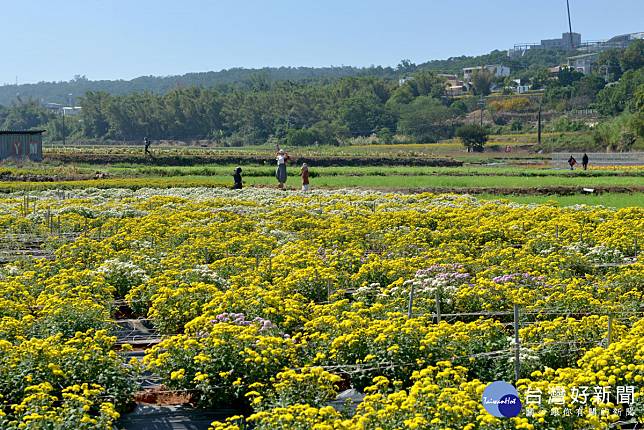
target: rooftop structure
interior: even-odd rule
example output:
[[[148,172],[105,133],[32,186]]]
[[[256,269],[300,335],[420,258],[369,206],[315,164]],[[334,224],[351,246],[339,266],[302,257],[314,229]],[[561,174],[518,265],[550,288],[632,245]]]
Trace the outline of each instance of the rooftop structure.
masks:
[[[582,41],[580,33],[572,33],[572,46],[571,43],[571,33],[563,33],[561,39],[549,39],[541,40],[540,44],[530,43],[515,44],[514,47],[508,50],[508,56],[513,57],[524,55],[527,50],[534,49],[576,50],[587,52],[599,52],[611,49],[622,49],[627,47],[634,41],[638,39],[644,39],[644,32],[632,33],[619,35],[607,40],[599,41]]]

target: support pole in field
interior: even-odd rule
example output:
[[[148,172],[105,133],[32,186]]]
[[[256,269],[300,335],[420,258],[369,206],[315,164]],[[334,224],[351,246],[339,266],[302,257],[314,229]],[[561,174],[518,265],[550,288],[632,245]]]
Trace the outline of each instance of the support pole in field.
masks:
[[[608,318],[608,327],[607,342],[607,346],[611,346],[610,345],[612,341],[612,315],[609,315]]]
[[[411,287],[409,296],[408,309],[408,318],[412,318],[413,301],[415,289],[414,288],[414,283],[411,283]]]
[[[440,296],[438,288],[435,291],[435,296],[436,314],[436,318],[437,324],[441,322],[441,313],[440,300]]]
[[[556,238],[558,241],[559,237],[559,227],[560,226],[556,225],[556,230],[555,235],[556,233]]]
[[[637,258],[638,256],[638,244],[637,237],[635,237],[634,240],[634,257]]]
[[[514,365],[515,379],[515,383],[519,379],[520,375],[520,350],[519,327],[519,306],[516,304],[514,304],[514,326],[515,344],[514,346],[515,350]]]

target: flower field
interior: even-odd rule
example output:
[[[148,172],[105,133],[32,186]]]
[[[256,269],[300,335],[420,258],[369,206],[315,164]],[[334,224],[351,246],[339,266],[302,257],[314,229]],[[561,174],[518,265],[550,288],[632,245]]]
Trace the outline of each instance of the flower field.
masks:
[[[467,195],[395,194],[349,190],[282,193],[274,190],[248,189],[242,192],[208,188],[47,190],[0,196],[0,230],[16,250],[39,244],[37,257],[7,254],[0,267],[0,429],[109,429],[131,408],[143,374],[156,375],[164,390],[187,394],[194,404],[207,409],[235,408],[240,414],[212,424],[212,429],[577,429],[618,427],[638,419],[644,423],[644,268],[638,254],[644,241],[644,209],[520,204],[478,200]],[[480,398],[487,384],[498,379],[516,384],[524,409],[516,418],[497,418],[486,412]],[[118,339],[117,319],[143,318],[155,327],[156,340],[141,360],[127,358],[131,347]],[[352,387],[365,397],[357,406],[331,404],[338,393]],[[581,386],[611,395],[587,395],[580,414],[580,399],[572,394]],[[547,399],[552,387],[564,387],[566,394],[554,408]],[[633,389],[631,402],[618,401],[617,387]],[[535,392],[543,393],[544,402],[533,403]]]

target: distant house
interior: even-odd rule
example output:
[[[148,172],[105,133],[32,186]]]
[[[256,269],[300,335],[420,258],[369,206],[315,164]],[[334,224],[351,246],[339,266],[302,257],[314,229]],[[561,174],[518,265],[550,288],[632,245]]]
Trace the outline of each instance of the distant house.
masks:
[[[522,81],[519,79],[515,79],[513,80],[512,80],[509,87],[506,87],[506,90],[509,90],[517,94],[523,94],[528,92],[530,88],[530,86],[526,84],[522,84]]]
[[[469,83],[472,79],[474,72],[480,70],[484,68],[496,77],[508,77],[510,74],[510,68],[502,65],[487,65],[483,67],[482,66],[463,68],[464,81]]]
[[[43,107],[52,111],[58,114],[63,114],[66,116],[75,116],[80,114],[82,107],[78,106],[66,106],[56,103],[49,102],[43,104]]]
[[[555,66],[553,67],[549,67],[548,70],[550,76],[557,76],[561,70],[561,66]]]
[[[517,85],[515,89],[516,93],[519,94],[523,94],[528,92],[530,88],[530,86],[528,85]]]
[[[584,54],[571,57],[568,58],[568,67],[572,69],[587,75],[591,73],[595,70],[597,64],[598,58],[599,53],[591,53],[587,54]]]
[[[448,96],[454,97],[459,96],[464,94],[468,92],[468,87],[461,82],[460,84],[449,85],[446,85],[446,92]]]
[[[68,107],[66,106],[62,108],[62,110],[65,116],[76,116],[80,114],[82,109],[82,107],[78,106],[72,106]]]
[[[43,106],[47,109],[58,112],[59,111],[63,108],[63,105],[62,105],[58,103],[48,102],[49,103],[44,103]]]
[[[466,83],[458,78],[457,75],[451,74],[438,74],[437,76],[445,80],[445,89],[447,95],[453,97],[462,95],[468,91],[468,87]]]
[[[42,161],[42,134],[45,130],[31,130],[27,131],[5,130],[0,130],[0,160],[11,158],[22,160],[29,159],[33,161]]]

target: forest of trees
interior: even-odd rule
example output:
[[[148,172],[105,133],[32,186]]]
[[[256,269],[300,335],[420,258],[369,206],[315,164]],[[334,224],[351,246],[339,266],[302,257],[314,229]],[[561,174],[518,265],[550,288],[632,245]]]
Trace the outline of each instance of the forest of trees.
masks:
[[[515,70],[524,70],[560,64],[565,60],[567,54],[563,51],[543,50],[536,50],[518,58],[509,58],[506,51],[497,50],[485,55],[455,57],[443,60],[435,60],[417,65],[405,59],[396,67],[387,67],[375,66],[364,68],[346,66],[338,67],[288,67],[253,69],[235,68],[214,72],[189,73],[179,76],[144,76],[129,80],[105,80],[95,81],[87,79],[84,75],[78,75],[66,82],[41,82],[33,84],[9,85],[0,85],[0,105],[8,106],[19,98],[23,100],[31,99],[47,102],[68,103],[69,93],[75,99],[89,91],[96,92],[100,91],[115,95],[122,95],[137,92],[149,92],[157,94],[163,94],[177,87],[189,87],[193,86],[210,87],[248,82],[258,77],[271,82],[283,81],[306,82],[328,82],[346,77],[376,77],[388,79],[397,79],[414,72],[425,70],[440,73],[460,73],[463,67],[484,64],[503,64]]]
[[[427,70],[433,63],[418,66],[404,60],[396,69],[349,69],[359,74],[371,70],[374,76],[343,76],[340,70],[335,78],[291,80],[276,79],[265,73],[248,74],[248,78],[240,82],[210,86],[203,83],[196,85],[179,85],[164,91],[146,90],[121,94],[103,90],[89,90],[76,99],[82,110],[78,117],[68,118],[65,127],[66,134],[78,139],[140,140],[145,136],[155,139],[210,139],[231,146],[264,143],[271,140],[285,141],[290,145],[339,144],[351,137],[376,135],[381,141],[391,141],[395,134],[407,136],[418,142],[433,142],[454,136],[456,129],[465,122],[468,114],[477,109],[478,97],[471,96],[452,98],[446,94],[445,81],[432,71]],[[554,78],[538,61],[517,73],[534,87],[544,89],[542,100],[544,108],[563,111],[568,109],[593,107],[606,117],[623,117],[609,130],[627,128],[629,133],[640,136],[644,87],[644,42],[632,44],[628,49],[603,53],[600,62],[616,81],[607,86],[604,73],[586,75],[563,68]],[[0,109],[0,128],[26,129],[43,127],[48,130],[48,140],[60,140],[63,128],[62,117],[46,109],[36,99],[22,99]],[[482,76],[475,76],[473,94],[486,94],[493,83],[503,88],[511,82]],[[540,61],[551,61],[550,54],[543,50],[534,56]],[[485,60],[494,62],[497,51]],[[406,76],[404,83],[399,83],[398,76]],[[460,67],[461,59],[450,59]]]

